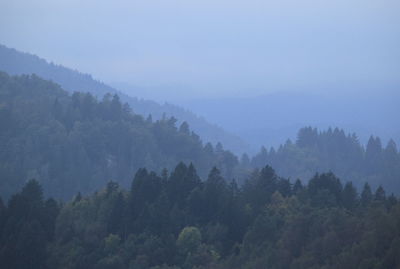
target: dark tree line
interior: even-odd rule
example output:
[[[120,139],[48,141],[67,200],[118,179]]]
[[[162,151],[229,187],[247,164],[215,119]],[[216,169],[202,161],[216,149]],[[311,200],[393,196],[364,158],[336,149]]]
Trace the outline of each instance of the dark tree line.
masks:
[[[355,134],[346,134],[343,130],[336,128],[320,132],[315,128],[308,127],[300,129],[296,142],[294,143],[289,140],[277,149],[272,148],[269,150],[262,148],[260,152],[249,161],[241,162],[248,167],[261,167],[266,164],[268,164],[275,168],[279,174],[286,177],[306,179],[311,177],[316,172],[321,172],[332,171],[340,177],[352,181],[358,186],[362,186],[367,181],[372,185],[376,187],[382,185],[398,194],[400,190],[400,156],[396,144],[393,140],[389,140],[386,146],[383,146],[379,137],[371,136],[365,148],[359,141]]]
[[[78,194],[67,204],[59,204],[52,199],[44,200],[40,184],[34,180],[29,181],[20,192],[12,196],[7,205],[0,202],[0,263],[7,268],[131,268],[253,268],[397,268],[400,264],[400,206],[397,197],[386,195],[384,189],[380,187],[373,192],[367,183],[359,194],[351,182],[344,184],[332,173],[317,174],[304,186],[299,180],[292,182],[276,175],[273,169],[267,166],[260,170],[255,170],[241,188],[235,182],[225,180],[218,169],[213,168],[205,181],[201,181],[193,165],[179,163],[170,174],[165,169],[160,175],[142,168],[137,171],[129,190],[121,189],[116,182],[109,182],[104,189],[91,195]]]

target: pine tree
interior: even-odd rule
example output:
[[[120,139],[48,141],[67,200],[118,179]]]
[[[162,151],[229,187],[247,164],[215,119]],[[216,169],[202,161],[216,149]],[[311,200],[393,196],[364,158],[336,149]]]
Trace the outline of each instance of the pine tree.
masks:
[[[188,123],[185,121],[180,125],[179,130],[179,132],[184,133],[182,134],[190,135],[190,131]]]
[[[293,193],[297,194],[303,190],[304,188],[304,187],[300,179],[296,179],[295,183],[293,187]]]
[[[375,195],[374,199],[378,201],[385,201],[386,199],[386,195],[384,189],[383,190],[382,186],[379,186],[376,191],[375,194]]]
[[[373,197],[371,189],[369,184],[367,183],[364,184],[363,190],[361,194],[361,203],[363,206],[367,206],[372,201]]]
[[[357,192],[355,188],[352,183],[353,182],[347,182],[345,185],[345,186],[342,193],[342,202],[344,207],[348,209],[352,209],[356,206],[357,202]]]

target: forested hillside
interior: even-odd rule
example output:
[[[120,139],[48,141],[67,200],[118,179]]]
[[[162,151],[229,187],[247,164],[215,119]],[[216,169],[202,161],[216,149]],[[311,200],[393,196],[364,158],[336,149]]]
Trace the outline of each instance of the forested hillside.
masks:
[[[377,269],[400,268],[400,205],[396,197],[386,195],[382,187],[373,192],[367,183],[359,194],[350,182],[344,184],[331,173],[316,175],[305,185],[278,177],[272,168],[267,166],[252,175],[241,188],[232,181],[226,181],[217,169],[213,167],[204,183],[200,180],[193,165],[187,166],[181,163],[170,173],[157,174],[141,168],[136,174],[129,190],[121,189],[116,182],[109,182],[105,189],[90,195],[78,194],[67,204],[58,204],[52,199],[44,199],[40,184],[34,180],[29,181],[20,192],[12,196],[7,206],[0,201],[0,264],[6,268],[53,269],[61,268],[108,269],[200,269],[204,268],[227,269],[237,268],[248,269],[268,268],[277,269],[291,268],[296,269],[324,268],[329,269],[358,269],[373,268]]]
[[[88,92],[100,99],[107,93],[118,94],[123,103],[127,102],[136,114],[140,114],[146,117],[151,114],[153,119],[157,120],[162,118],[164,114],[168,117],[175,117],[180,125],[184,121],[189,123],[192,129],[201,136],[204,141],[211,142],[214,146],[219,142],[223,143],[225,147],[238,154],[248,150],[246,143],[237,136],[229,133],[216,125],[211,124],[204,119],[185,109],[171,104],[162,104],[149,100],[145,100],[135,97],[129,96],[99,81],[93,79],[91,75],[86,74],[52,63],[48,63],[47,61],[29,53],[23,53],[14,49],[8,48],[0,44],[0,71],[4,71],[11,75],[34,74],[45,79],[50,80],[60,85],[63,89],[72,93],[76,91],[85,93]]]
[[[129,105],[121,103],[118,96],[107,94],[100,101],[88,93],[75,93],[70,96],[56,84],[42,79],[34,75],[30,76],[25,75],[13,77],[0,72],[0,149],[0,194],[6,198],[20,188],[28,179],[37,178],[42,183],[46,194],[58,198],[70,198],[79,191],[85,193],[94,191],[113,178],[126,187],[139,167],[145,167],[159,172],[164,168],[170,169],[179,161],[195,163],[200,175],[205,176],[210,168],[216,164],[228,178],[232,177],[233,169],[237,164],[237,159],[231,152],[223,150],[221,143],[214,148],[210,143],[203,144],[198,135],[190,131],[188,124],[184,121],[178,129],[174,118],[163,118],[159,120],[145,119],[141,116],[131,112]]]
[[[0,269],[400,269],[400,0],[316,1],[285,0],[213,1],[148,1],[0,0]]]
[[[353,181],[358,186],[362,186],[365,182],[369,182],[372,186],[377,187],[381,185],[395,193],[400,193],[400,154],[394,141],[390,140],[386,145],[382,145],[380,138],[371,136],[365,148],[360,143],[355,134],[346,134],[343,130],[336,128],[320,132],[315,128],[308,127],[300,129],[297,139],[294,143],[289,140],[277,149],[272,148],[268,150],[264,148],[255,156],[251,160],[251,167],[261,167],[266,164],[268,164],[275,168],[278,173],[284,177],[307,179],[317,172],[321,172],[332,171],[340,177],[344,179]]]
[[[200,176],[204,177],[209,168],[216,164],[228,178],[235,177],[240,184],[246,179],[253,169],[269,164],[277,170],[280,175],[294,179],[307,180],[317,172],[332,171],[345,180],[351,180],[359,187],[368,181],[375,188],[381,185],[395,193],[400,191],[400,156],[395,143],[391,140],[384,148],[378,137],[372,137],[364,150],[355,135],[349,135],[338,129],[321,132],[311,128],[304,128],[299,131],[297,142],[293,143],[289,141],[277,149],[263,150],[251,159],[245,155],[239,162],[233,154],[223,149],[221,144],[214,148],[210,143],[203,144],[199,136],[191,132],[187,123],[183,123],[177,128],[175,119],[165,117],[159,120],[147,119],[131,112],[128,104],[122,104],[117,95],[106,94],[101,101],[89,94],[75,93],[70,96],[57,85],[34,76],[11,77],[1,72],[0,93],[0,121],[3,127],[0,132],[1,136],[0,171],[2,178],[0,182],[1,192],[6,198],[30,178],[38,178],[43,184],[46,193],[58,198],[68,198],[78,191],[84,192],[93,191],[110,179],[117,179],[125,187],[138,168],[143,167],[158,171],[164,168],[170,169],[178,161],[192,162],[198,167]]]

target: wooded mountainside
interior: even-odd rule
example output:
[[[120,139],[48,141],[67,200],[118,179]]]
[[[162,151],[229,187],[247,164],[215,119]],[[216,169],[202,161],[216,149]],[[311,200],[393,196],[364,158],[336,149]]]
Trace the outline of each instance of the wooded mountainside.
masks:
[[[309,127],[301,129],[295,144],[289,141],[278,149],[263,150],[251,159],[245,154],[240,160],[220,145],[203,144],[199,136],[191,131],[186,121],[177,127],[175,118],[147,119],[132,112],[128,104],[123,104],[117,95],[106,94],[100,101],[89,93],[76,92],[70,95],[56,84],[42,79],[35,75],[10,76],[5,73],[0,74],[0,169],[0,264],[7,268],[30,269],[63,268],[128,269],[275,268],[279,269],[294,268],[350,268],[396,268],[400,266],[400,204],[392,192],[398,192],[399,153],[393,140],[383,149],[379,138],[372,137],[364,150],[355,135],[348,135],[338,129],[321,132]],[[342,182],[331,172],[310,175],[322,170],[332,170],[344,175]],[[274,165],[285,177],[278,176],[268,163]],[[387,194],[379,184],[390,187]],[[354,177],[356,184],[349,182]]]
[[[395,143],[391,141],[383,149],[379,138],[371,138],[365,150],[354,135],[346,135],[343,130],[336,129],[318,133],[317,129],[305,128],[300,130],[296,143],[288,142],[277,149],[267,151],[264,147],[259,154],[250,159],[246,154],[240,160],[220,144],[214,147],[209,143],[203,143],[198,135],[190,131],[188,124],[184,122],[177,128],[175,118],[163,118],[159,120],[145,119],[131,111],[129,105],[122,103],[117,95],[106,94],[100,101],[88,93],[75,93],[70,95],[55,84],[35,76],[23,76],[11,77],[5,73],[0,74],[0,121],[3,127],[0,132],[1,137],[0,170],[2,177],[0,181],[1,195],[6,198],[17,191],[28,179],[37,178],[43,185],[45,194],[59,198],[68,199],[78,192],[89,193],[94,191],[111,179],[126,187],[137,169],[143,167],[160,172],[163,168],[172,169],[175,164],[181,161],[195,164],[201,177],[205,178],[209,169],[214,166],[218,167],[227,179],[235,178],[240,185],[254,170],[268,164],[277,169],[278,175],[306,181],[317,172],[333,172],[346,180],[352,180],[359,188],[368,181],[374,189],[380,185],[397,194],[400,189],[400,157]]]
[[[400,269],[400,0],[284,1],[189,1],[173,0],[151,1],[0,0],[0,44],[0,74],[0,269]]]
[[[164,114],[168,117],[173,117],[177,119],[179,124],[186,121],[196,133],[200,135],[202,139],[215,145],[220,142],[228,149],[238,154],[240,154],[248,150],[246,143],[238,137],[225,131],[217,125],[211,124],[203,118],[199,117],[188,110],[172,104],[160,104],[151,100],[146,100],[135,97],[129,96],[108,85],[94,79],[89,74],[85,74],[69,68],[49,62],[35,55],[25,53],[12,49],[0,44],[0,70],[12,75],[28,75],[35,74],[42,78],[52,81],[58,84],[65,90],[71,93],[76,92],[89,93],[101,100],[105,94],[109,93],[113,95],[117,94],[123,103],[128,103],[134,112],[141,115],[146,118],[150,113],[154,120],[162,119]]]
[[[188,124],[184,122],[177,128],[175,118],[165,118],[153,121],[150,117],[146,119],[131,112],[129,105],[121,103],[118,96],[106,94],[100,102],[89,93],[75,93],[70,96],[57,85],[33,75],[27,76],[11,77],[5,73],[0,73],[0,122],[3,127],[0,131],[0,172],[1,176],[0,185],[1,195],[7,197],[16,192],[29,178],[37,178],[43,185],[46,194],[59,198],[70,198],[79,191],[85,193],[91,192],[102,186],[110,179],[116,179],[122,186],[127,186],[135,172],[142,166],[160,172],[163,168],[172,169],[179,161],[192,162],[198,167],[200,175],[205,176],[212,166],[217,165],[228,178],[232,177],[233,169],[237,164],[237,159],[231,152],[223,150],[220,144],[215,148],[209,143],[203,145],[198,135],[190,131]]]

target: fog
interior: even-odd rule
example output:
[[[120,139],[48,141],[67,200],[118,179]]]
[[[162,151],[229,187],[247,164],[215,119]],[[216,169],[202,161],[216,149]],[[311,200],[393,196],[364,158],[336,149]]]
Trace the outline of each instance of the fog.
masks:
[[[277,146],[287,138],[295,138],[297,129],[308,124],[323,129],[336,126],[358,133],[364,143],[371,134],[378,135],[385,141],[391,138],[400,141],[400,131],[396,115],[400,114],[397,104],[400,81],[400,2],[391,0],[377,1],[293,1],[169,1],[48,1],[27,1],[16,0],[0,2],[0,43],[86,73],[134,97],[176,104],[192,111],[232,133],[240,136],[256,150],[262,145]]]
[[[172,102],[181,99],[254,96],[279,91],[344,92],[350,90],[364,92],[367,86],[375,91],[400,85],[400,18],[400,2],[393,0],[373,1],[296,1],[292,0],[278,1],[134,1],[64,0],[56,1],[44,0],[38,1],[6,0],[0,2],[0,43],[28,52],[93,75],[98,79],[111,83],[123,83],[131,85],[144,97]]]
[[[293,268],[400,268],[400,184],[400,0],[185,0],[0,0],[0,268],[170,269]]]

